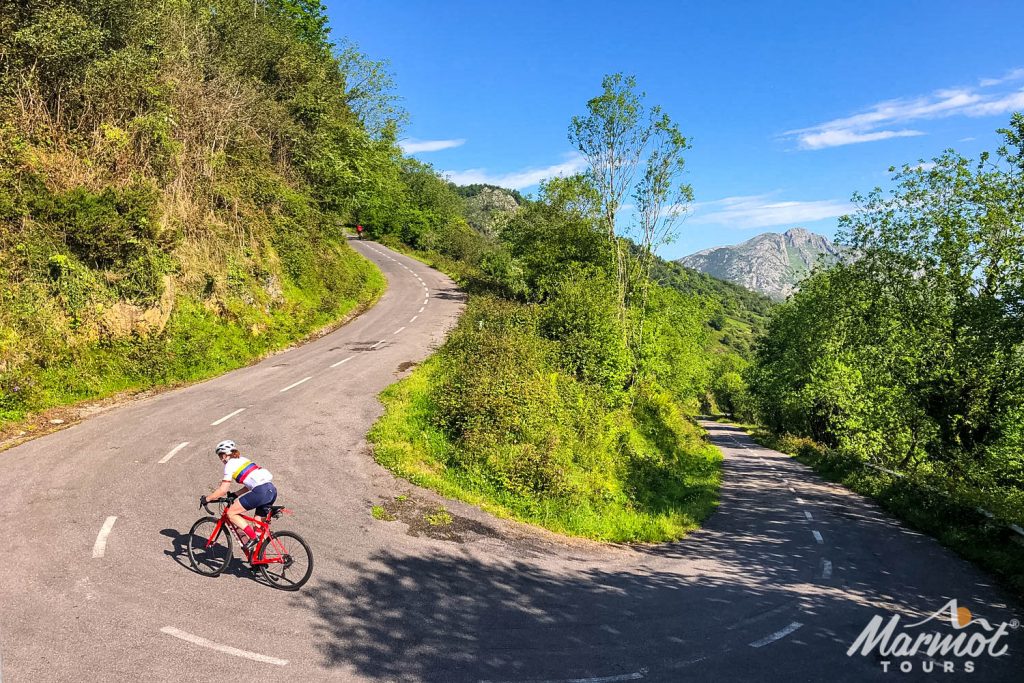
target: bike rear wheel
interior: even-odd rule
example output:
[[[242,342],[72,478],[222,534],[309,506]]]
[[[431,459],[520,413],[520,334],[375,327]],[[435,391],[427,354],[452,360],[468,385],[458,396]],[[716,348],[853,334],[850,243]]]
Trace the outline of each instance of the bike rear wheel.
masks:
[[[298,589],[308,581],[313,569],[313,558],[309,545],[297,534],[287,530],[270,534],[257,551],[257,560],[263,576],[268,583],[277,589],[293,591]]]
[[[203,517],[194,524],[189,532],[188,543],[188,555],[192,566],[195,571],[206,576],[216,576],[223,572],[229,565],[232,557],[232,541],[225,524],[220,527],[215,538],[211,538],[219,520],[213,517]]]

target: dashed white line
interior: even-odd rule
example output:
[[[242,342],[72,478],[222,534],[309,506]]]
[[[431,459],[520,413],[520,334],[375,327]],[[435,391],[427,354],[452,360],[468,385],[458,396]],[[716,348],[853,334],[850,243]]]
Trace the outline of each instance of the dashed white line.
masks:
[[[822,575],[822,579],[830,579],[832,575],[832,564],[830,560],[825,559],[823,560]]]
[[[189,444],[189,442],[182,442],[175,447],[160,460],[159,459],[158,464],[163,464],[167,462],[175,455],[179,452]]]
[[[426,306],[424,306],[419,309],[418,313],[422,313],[425,307]]]
[[[308,381],[313,378],[310,376],[302,379],[282,389],[281,389],[279,393],[283,393],[304,383]]]
[[[406,328],[407,327],[403,326],[401,327],[392,334],[395,335],[396,335],[406,329]]]
[[[820,532],[816,530],[812,530],[812,534],[818,544],[823,544],[823,538]]]
[[[116,516],[111,516],[106,519],[99,532],[93,547],[92,558],[101,558],[104,556],[107,539],[112,529],[117,518]]]
[[[805,518],[809,521],[814,519],[813,518],[812,513],[808,511],[804,511]]]
[[[412,317],[409,322],[411,323],[415,321],[418,317],[418,315],[416,315]]]
[[[381,340],[376,343],[370,347],[372,351],[374,349],[375,349],[382,344],[383,344],[387,341],[385,340]]]
[[[197,645],[235,656],[273,665],[284,666],[288,664],[288,660],[281,659],[248,651],[217,643],[170,626],[165,626],[159,630],[163,633]]]
[[[217,426],[221,424],[231,418],[239,414],[245,410],[245,408],[240,408],[211,423],[211,426]]]
[[[350,361],[355,356],[351,356],[330,365],[329,367],[333,368],[339,366],[344,363]]]
[[[759,648],[781,639],[789,635],[802,627],[803,624],[799,622],[792,622],[792,623],[780,630],[750,644],[750,647]]]

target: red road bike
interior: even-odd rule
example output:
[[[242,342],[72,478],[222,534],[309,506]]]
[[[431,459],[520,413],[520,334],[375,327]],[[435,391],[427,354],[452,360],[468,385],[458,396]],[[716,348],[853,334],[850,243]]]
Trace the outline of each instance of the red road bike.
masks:
[[[269,511],[262,517],[241,516],[253,525],[257,534],[257,544],[246,558],[253,571],[259,571],[270,585],[281,590],[297,590],[309,580],[313,567],[313,557],[309,546],[302,537],[291,531],[271,532],[271,520],[292,512],[281,506],[270,506]],[[229,522],[226,509],[236,500],[234,495],[208,501],[203,507],[213,516],[208,504],[222,504],[220,516],[201,517],[192,527],[189,534],[188,554],[192,567],[200,574],[213,577],[222,573],[231,562],[233,555],[232,534],[228,532],[228,527],[233,530],[240,543],[245,544],[241,532]]]

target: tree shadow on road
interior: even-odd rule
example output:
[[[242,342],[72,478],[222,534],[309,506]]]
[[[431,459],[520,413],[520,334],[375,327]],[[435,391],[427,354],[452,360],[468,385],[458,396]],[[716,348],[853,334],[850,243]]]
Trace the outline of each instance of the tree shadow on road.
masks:
[[[326,562],[323,576],[338,577],[317,581],[292,599],[314,616],[313,638],[324,668],[378,680],[513,681],[644,675],[645,680],[887,680],[876,657],[846,656],[846,651],[874,615],[890,616],[894,610],[937,610],[947,595],[971,602],[971,608],[998,622],[1007,616],[982,575],[965,570],[962,563],[925,538],[903,536],[884,516],[859,514],[855,526],[824,526],[830,545],[816,543],[793,496],[776,482],[779,476],[757,456],[728,458],[721,510],[708,519],[705,527],[679,543],[622,550],[599,560],[570,560],[506,546],[504,551],[436,542],[417,554],[383,550],[360,562]],[[1024,628],[1009,636],[1010,657],[975,662],[986,681],[1017,681],[1024,656]],[[794,632],[760,648],[751,645],[796,623]],[[824,508],[837,495],[823,488],[813,493]],[[826,555],[835,564],[835,574],[825,579],[820,568]],[[917,680],[925,675],[919,668],[900,680]],[[878,547],[894,555],[873,553]]]

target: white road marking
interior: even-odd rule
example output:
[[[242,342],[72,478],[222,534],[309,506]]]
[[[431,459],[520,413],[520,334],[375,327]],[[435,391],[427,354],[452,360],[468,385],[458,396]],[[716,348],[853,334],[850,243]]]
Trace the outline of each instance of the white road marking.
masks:
[[[94,545],[92,555],[93,558],[101,558],[104,556],[107,539],[112,529],[117,518],[116,516],[109,516],[105,521],[99,532]]]
[[[416,315],[412,317],[409,322],[411,323],[415,321],[418,317],[418,315]]]
[[[217,426],[221,424],[231,418],[239,414],[245,410],[245,408],[240,408],[211,423],[211,426]]]
[[[380,340],[372,346],[371,347],[370,346],[371,350],[375,349],[380,345],[384,343],[385,343],[386,340]]]
[[[158,464],[163,464],[167,462],[175,455],[189,444],[189,442],[182,442],[175,447],[160,460],[159,459]]]
[[[800,622],[792,622],[792,623],[780,630],[750,644],[750,647],[759,648],[781,639],[789,635],[803,626]]]
[[[805,518],[809,521],[813,519],[811,512],[807,511],[804,511]]]
[[[529,683],[612,683],[622,681],[640,680],[644,678],[645,669],[641,671],[625,674],[603,677],[578,678],[570,679],[556,679],[534,680],[529,681]],[[510,681],[498,682],[485,680],[481,680],[480,683],[519,683],[521,682]]]
[[[816,530],[812,530],[812,534],[818,544],[823,544],[823,538],[820,532]]]
[[[418,313],[422,313],[425,307],[426,306],[424,306],[419,309]]]
[[[823,560],[822,577],[824,579],[830,579],[832,575],[832,564],[830,560]]]
[[[279,393],[283,393],[308,381],[313,378],[310,376],[302,379],[282,389],[281,389]]]
[[[166,634],[197,645],[215,650],[227,654],[277,666],[284,666],[288,664],[288,660],[281,659],[252,652],[217,643],[170,626],[165,626],[159,630]]]
[[[403,330],[407,328],[405,326],[401,327],[392,334],[395,335],[396,335],[403,331]]]
[[[329,366],[332,368],[336,367],[348,361],[353,360],[351,359],[355,357],[354,356],[350,356],[331,365]]]

